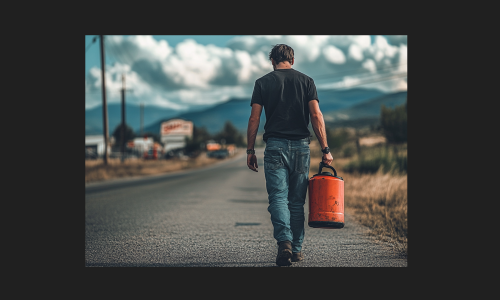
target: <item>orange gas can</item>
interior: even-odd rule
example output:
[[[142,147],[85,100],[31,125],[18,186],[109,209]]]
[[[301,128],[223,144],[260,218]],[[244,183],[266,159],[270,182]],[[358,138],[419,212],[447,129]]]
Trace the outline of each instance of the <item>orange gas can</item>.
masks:
[[[314,175],[310,178],[308,191],[309,193],[309,205],[308,226],[315,228],[339,229],[344,227],[344,181],[342,177],[338,177],[336,170],[332,167],[320,161],[318,174]],[[332,169],[334,173],[333,175],[329,172],[321,172],[323,167]]]

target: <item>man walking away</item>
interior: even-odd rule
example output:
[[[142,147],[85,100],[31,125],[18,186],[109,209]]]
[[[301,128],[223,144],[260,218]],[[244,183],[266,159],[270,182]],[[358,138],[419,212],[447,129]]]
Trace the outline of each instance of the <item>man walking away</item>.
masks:
[[[294,59],[294,52],[292,48],[284,44],[278,44],[270,51],[269,58],[273,66],[273,71],[256,80],[250,105],[252,108],[249,120],[247,134],[248,147],[247,152],[247,166],[256,173],[258,167],[254,147],[262,109],[265,108],[266,120],[263,139],[266,143],[264,155],[264,168],[269,204],[268,209],[274,229],[273,235],[278,245],[278,252],[276,262],[277,266],[287,266],[294,262],[302,260],[303,256],[301,250],[304,237],[304,206],[308,183],[308,177],[310,162],[310,134],[308,127],[310,116],[313,129],[320,144],[323,154],[323,162],[330,165],[333,160],[328,147],[323,116],[319,108],[319,100],[313,79],[302,73],[293,69]]]

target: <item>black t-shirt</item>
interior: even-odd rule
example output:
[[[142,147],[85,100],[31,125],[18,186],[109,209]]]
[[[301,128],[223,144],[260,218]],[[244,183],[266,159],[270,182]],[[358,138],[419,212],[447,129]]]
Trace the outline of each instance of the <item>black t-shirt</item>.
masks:
[[[264,107],[266,118],[266,122],[264,126],[265,132],[262,140],[266,141],[270,137],[275,137],[293,140],[301,139],[311,136],[308,128],[309,122],[309,109],[308,102],[312,100],[319,100],[313,79],[306,75],[293,69],[277,69],[256,80],[250,105],[257,103]]]

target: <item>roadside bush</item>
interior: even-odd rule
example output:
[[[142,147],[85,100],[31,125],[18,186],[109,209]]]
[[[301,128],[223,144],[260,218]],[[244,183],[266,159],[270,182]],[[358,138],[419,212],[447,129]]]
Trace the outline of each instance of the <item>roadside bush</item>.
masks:
[[[342,148],[348,141],[350,136],[348,131],[344,128],[340,128],[340,129],[333,130],[327,129],[327,141],[328,145],[331,150],[336,150]]]
[[[389,153],[389,149],[377,148],[379,149],[373,148],[369,150],[365,149],[363,155],[347,164],[343,167],[343,171],[350,173],[354,173],[356,172],[362,174],[377,173],[379,170],[383,173],[407,174],[407,155],[398,155],[397,152]]]
[[[386,138],[389,143],[402,143],[407,142],[407,101],[405,104],[400,106],[396,106],[394,109],[388,108],[382,105],[381,110],[381,127],[384,134]]]
[[[344,148],[342,155],[345,157],[350,157],[354,156],[355,152],[356,154],[356,149],[354,147],[348,146]]]
[[[357,172],[361,174],[371,173],[375,173],[381,168],[383,173],[387,172],[389,168],[390,162],[387,157],[383,156],[380,156],[369,159],[362,159],[354,161],[348,164],[343,168],[345,172],[352,173]]]

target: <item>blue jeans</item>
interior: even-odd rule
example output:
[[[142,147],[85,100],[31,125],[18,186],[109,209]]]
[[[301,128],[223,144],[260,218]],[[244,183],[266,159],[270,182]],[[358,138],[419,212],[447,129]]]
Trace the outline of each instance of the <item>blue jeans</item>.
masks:
[[[281,138],[268,138],[264,154],[264,167],[269,203],[268,210],[271,215],[271,219],[274,229],[273,234],[278,243],[282,241],[292,241],[292,252],[301,252],[304,235],[304,223],[305,219],[304,212],[305,197],[307,192],[310,160],[309,138],[298,140],[289,140]]]

